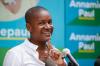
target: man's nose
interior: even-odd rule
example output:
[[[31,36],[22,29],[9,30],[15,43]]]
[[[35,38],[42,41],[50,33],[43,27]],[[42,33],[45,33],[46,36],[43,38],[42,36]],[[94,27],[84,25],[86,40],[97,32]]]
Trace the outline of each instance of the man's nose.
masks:
[[[45,30],[46,29],[52,28],[54,26],[51,24],[45,24],[44,28],[45,26]]]

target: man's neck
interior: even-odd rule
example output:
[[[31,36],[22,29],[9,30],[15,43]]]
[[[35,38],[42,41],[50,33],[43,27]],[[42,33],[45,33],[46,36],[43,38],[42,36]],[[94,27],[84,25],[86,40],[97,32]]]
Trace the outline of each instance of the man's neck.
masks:
[[[37,41],[35,40],[29,39],[29,41],[36,45],[38,45],[38,49],[42,50],[46,48],[47,46],[46,45],[46,41]]]

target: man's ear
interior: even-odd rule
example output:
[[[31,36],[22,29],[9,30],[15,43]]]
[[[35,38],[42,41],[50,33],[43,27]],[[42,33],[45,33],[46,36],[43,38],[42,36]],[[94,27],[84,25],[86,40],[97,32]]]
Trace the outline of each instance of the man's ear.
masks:
[[[30,32],[31,32],[31,25],[28,23],[26,23],[27,30]]]

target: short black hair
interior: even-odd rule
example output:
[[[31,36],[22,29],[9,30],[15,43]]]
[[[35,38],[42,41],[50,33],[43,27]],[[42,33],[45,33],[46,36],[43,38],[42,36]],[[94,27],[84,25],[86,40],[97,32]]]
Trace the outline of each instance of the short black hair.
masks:
[[[25,17],[26,23],[29,23],[31,19],[32,16],[36,16],[35,13],[36,12],[38,12],[42,10],[49,11],[47,9],[41,6],[36,6],[34,7],[33,7],[27,10],[25,14]]]

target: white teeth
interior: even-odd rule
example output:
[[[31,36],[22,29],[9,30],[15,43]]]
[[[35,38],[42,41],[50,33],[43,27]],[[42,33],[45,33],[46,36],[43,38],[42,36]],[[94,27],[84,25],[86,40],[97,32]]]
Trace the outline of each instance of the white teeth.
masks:
[[[45,34],[52,34],[49,32],[42,32]]]

